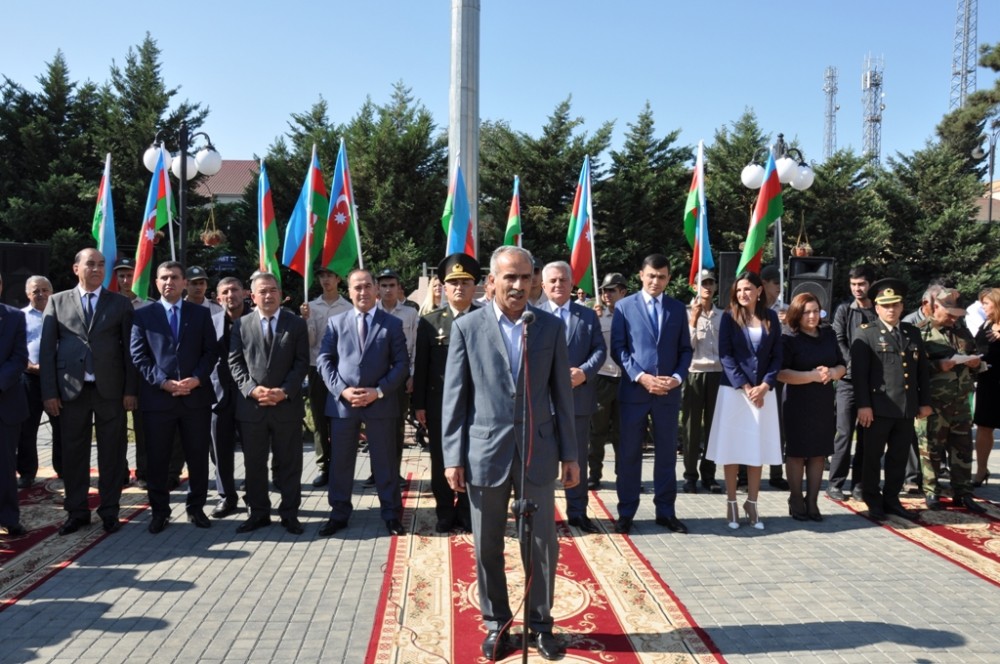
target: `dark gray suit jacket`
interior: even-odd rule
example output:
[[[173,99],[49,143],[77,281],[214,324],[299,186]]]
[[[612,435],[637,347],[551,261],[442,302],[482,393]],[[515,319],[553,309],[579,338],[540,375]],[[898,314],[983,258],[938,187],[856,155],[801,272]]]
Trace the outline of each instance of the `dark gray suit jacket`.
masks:
[[[465,467],[467,483],[476,486],[498,486],[509,476],[517,448],[522,446],[522,407],[524,400],[524,371],[520,372],[516,387],[511,375],[508,355],[493,305],[489,304],[453,322],[444,385],[442,443],[445,467]],[[566,344],[561,321],[548,312],[531,307],[537,318],[529,328],[527,347],[530,378],[531,409],[533,414],[534,443],[527,475],[532,483],[542,485],[555,480],[559,473],[559,461],[577,461],[574,406]]]
[[[96,388],[103,399],[111,399],[137,395],[138,375],[132,364],[129,348],[134,309],[129,300],[122,295],[102,289],[91,324],[87,327],[80,295],[77,287],[51,296],[44,312],[40,345],[40,386],[43,400],[58,398],[67,401],[75,400],[83,389],[87,348],[92,352]]]

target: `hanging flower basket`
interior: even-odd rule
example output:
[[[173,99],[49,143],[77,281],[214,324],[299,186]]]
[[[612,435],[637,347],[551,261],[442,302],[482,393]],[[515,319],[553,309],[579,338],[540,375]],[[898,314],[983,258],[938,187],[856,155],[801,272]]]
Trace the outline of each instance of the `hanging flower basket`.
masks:
[[[157,246],[164,237],[164,233],[161,231],[156,231],[152,239],[152,243]]]
[[[793,248],[793,256],[798,257],[808,257],[813,255],[813,249],[809,243],[807,235],[805,231],[804,212],[800,218],[800,225],[799,234],[796,243]]]
[[[201,231],[200,238],[204,245],[211,247],[217,246],[225,242],[226,238],[225,234],[221,230],[215,229]]]

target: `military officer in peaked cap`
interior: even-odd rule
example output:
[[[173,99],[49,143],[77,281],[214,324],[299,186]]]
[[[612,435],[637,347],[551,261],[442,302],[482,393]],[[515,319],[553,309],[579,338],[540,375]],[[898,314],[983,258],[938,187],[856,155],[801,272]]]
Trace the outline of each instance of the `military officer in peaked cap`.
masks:
[[[444,473],[441,424],[443,385],[452,321],[479,306],[472,303],[481,268],[476,260],[462,252],[448,255],[438,266],[437,275],[444,285],[445,306],[423,316],[418,325],[415,355],[414,386],[412,401],[417,419],[428,430],[431,459],[432,490],[436,504],[436,532],[446,533],[456,528],[466,531],[470,530],[468,493],[456,493],[449,485]]]
[[[898,279],[877,280],[869,289],[869,298],[874,302],[878,320],[861,325],[851,347],[851,365],[858,415],[858,424],[866,429],[863,465],[863,495],[872,518],[883,521],[888,513],[912,521],[915,517],[901,506],[898,495],[902,487],[910,442],[914,434],[914,418],[925,418],[931,413],[929,375],[929,366],[920,333],[913,325],[901,322],[906,285]],[[883,490],[878,486],[883,452],[885,456],[885,482]]]

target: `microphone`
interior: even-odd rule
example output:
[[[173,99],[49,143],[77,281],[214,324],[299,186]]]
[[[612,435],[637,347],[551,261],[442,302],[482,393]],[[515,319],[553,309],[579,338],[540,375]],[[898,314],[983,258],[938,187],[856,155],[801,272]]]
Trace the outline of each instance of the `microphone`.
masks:
[[[534,322],[536,318],[536,316],[533,312],[529,311],[525,311],[520,318],[518,322],[528,326]]]

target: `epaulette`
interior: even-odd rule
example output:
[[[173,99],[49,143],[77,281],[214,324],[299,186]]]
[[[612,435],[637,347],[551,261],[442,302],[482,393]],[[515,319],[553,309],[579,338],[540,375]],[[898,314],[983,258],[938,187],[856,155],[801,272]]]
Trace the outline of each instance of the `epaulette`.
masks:
[[[859,327],[862,329],[867,329],[870,327],[872,327],[872,325],[873,324],[865,322],[867,323],[862,323]]]
[[[925,318],[917,323],[913,324],[917,329],[922,329],[931,323],[931,319],[929,318]]]

